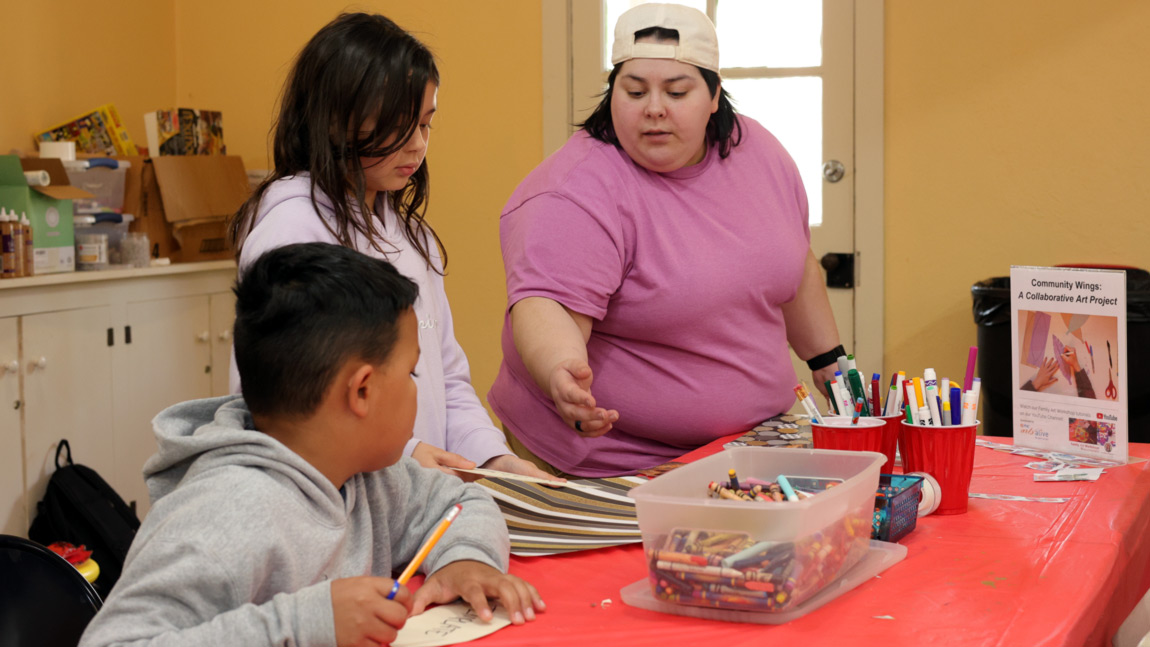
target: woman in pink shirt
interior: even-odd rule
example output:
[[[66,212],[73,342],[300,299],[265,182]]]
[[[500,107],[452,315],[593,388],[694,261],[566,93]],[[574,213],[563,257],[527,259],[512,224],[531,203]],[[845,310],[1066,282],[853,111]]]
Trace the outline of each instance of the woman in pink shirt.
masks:
[[[544,470],[559,475],[602,476],[630,473],[657,465],[724,435],[741,431],[790,408],[796,378],[790,364],[788,343],[809,363],[818,385],[831,376],[841,347],[818,266],[810,250],[806,194],[793,161],[776,139],[758,123],[736,114],[719,80],[718,45],[714,27],[702,12],[677,5],[644,4],[630,10],[617,22],[608,92],[582,129],[524,180],[509,200],[500,219],[509,304],[502,338],[504,360],[488,399],[506,427],[511,448]]]

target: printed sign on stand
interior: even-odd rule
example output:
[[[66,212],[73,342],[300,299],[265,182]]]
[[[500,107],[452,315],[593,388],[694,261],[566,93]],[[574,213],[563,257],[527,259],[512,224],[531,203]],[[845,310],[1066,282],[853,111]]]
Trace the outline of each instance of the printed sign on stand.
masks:
[[[1124,271],[1012,266],[1011,271],[1011,304],[1014,440],[1016,445],[1127,462],[1129,432],[1126,369],[1127,344],[1126,277]]]

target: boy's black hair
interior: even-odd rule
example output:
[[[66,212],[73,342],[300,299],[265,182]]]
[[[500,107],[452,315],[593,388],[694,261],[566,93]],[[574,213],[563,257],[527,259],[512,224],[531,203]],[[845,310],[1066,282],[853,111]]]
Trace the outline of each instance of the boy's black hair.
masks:
[[[300,243],[277,248],[262,255],[247,269],[235,287],[236,313],[234,328],[235,357],[244,397],[253,415],[306,417],[315,411],[341,367],[353,358],[377,365],[384,364],[398,338],[398,317],[415,303],[418,285],[402,275],[389,263],[341,246],[323,243]]]
[[[720,94],[718,110],[710,116],[706,129],[706,143],[718,143],[720,157],[725,158],[730,154],[730,150],[741,142],[742,132],[732,100],[726,90],[721,88],[719,75],[713,71],[697,66],[713,99],[717,90]],[[616,78],[623,62],[613,68],[608,77],[608,86],[599,103],[588,118],[576,126],[585,130],[595,139],[620,147],[619,141],[614,129],[611,113],[611,102]],[[635,40],[652,36],[661,41],[679,41],[679,34],[677,30],[658,27],[652,27],[635,32]]]
[[[310,173],[312,205],[319,211],[316,194],[321,191],[331,203],[332,222],[322,221],[339,242],[352,247],[356,231],[378,251],[384,252],[382,222],[372,217],[360,218],[356,214],[371,214],[375,205],[367,205],[364,172],[359,157],[385,157],[400,150],[420,126],[422,103],[427,83],[439,86],[440,76],[433,55],[424,44],[389,19],[379,14],[344,13],[318,31],[301,51],[285,83],[274,128],[274,170],[255,190],[229,222],[228,240],[237,258],[254,223],[263,194],[277,179]],[[441,240],[424,218],[430,191],[428,164],[425,158],[403,190],[389,192],[386,197],[401,223],[402,233],[433,270],[430,245],[437,245],[444,269],[448,258]],[[372,133],[360,134],[359,128],[368,120],[376,122]]]

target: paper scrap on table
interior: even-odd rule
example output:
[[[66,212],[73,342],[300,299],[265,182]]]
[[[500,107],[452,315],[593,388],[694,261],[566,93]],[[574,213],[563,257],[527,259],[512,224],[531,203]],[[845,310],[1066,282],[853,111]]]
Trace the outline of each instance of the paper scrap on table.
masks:
[[[1100,467],[1095,469],[1061,469],[1052,474],[1035,474],[1033,477],[1034,481],[1097,481],[1103,472]]]
[[[1069,501],[1070,497],[1030,497],[1014,495],[978,493],[971,492],[968,496],[971,498],[994,500],[1015,501],[1024,501],[1048,503],[1065,503]]]
[[[1088,457],[994,442],[987,440],[983,437],[978,437],[975,442],[977,446],[1021,456],[1044,459],[1049,463],[1032,463],[1025,465],[1032,469],[1051,471],[1064,468],[1081,468],[1114,467],[1142,462],[1147,459],[1129,456],[1126,463],[1098,458]]]
[[[483,622],[470,605],[464,602],[456,602],[451,604],[443,605],[432,608],[419,615],[408,618],[406,624],[398,633],[397,639],[391,643],[392,647],[434,647],[444,645],[451,645],[477,639],[493,633],[511,624],[506,609],[497,604],[493,605],[494,617],[490,622]]]

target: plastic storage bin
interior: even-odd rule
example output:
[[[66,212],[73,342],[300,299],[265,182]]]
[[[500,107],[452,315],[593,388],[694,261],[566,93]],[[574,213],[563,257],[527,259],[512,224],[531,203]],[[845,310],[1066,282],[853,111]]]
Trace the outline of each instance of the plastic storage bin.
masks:
[[[870,531],[880,470],[887,457],[875,452],[735,447],[681,467],[632,490],[648,563],[648,580],[655,599],[682,605],[772,613],[786,613],[816,594],[867,555],[870,548]],[[722,480],[732,467],[739,476],[773,481],[779,475],[842,479],[842,483],[804,500],[778,502],[751,502],[709,498],[708,482]]]
[[[923,478],[916,476],[881,474],[875,502],[872,530],[872,538],[883,541],[896,542],[916,528]]]
[[[112,213],[113,217],[121,218],[122,222],[112,222],[108,221],[94,222],[95,216],[75,216],[75,233],[78,241],[81,235],[98,234],[104,234],[107,240],[106,251],[107,258],[99,267],[86,267],[82,269],[108,269],[108,266],[115,266],[125,263],[122,254],[122,240],[128,232],[130,224],[133,219],[131,215],[119,216]]]
[[[104,211],[120,212],[124,203],[126,175],[130,162],[99,158],[64,162],[70,184],[93,194],[93,198],[74,199],[75,213],[88,214]]]

